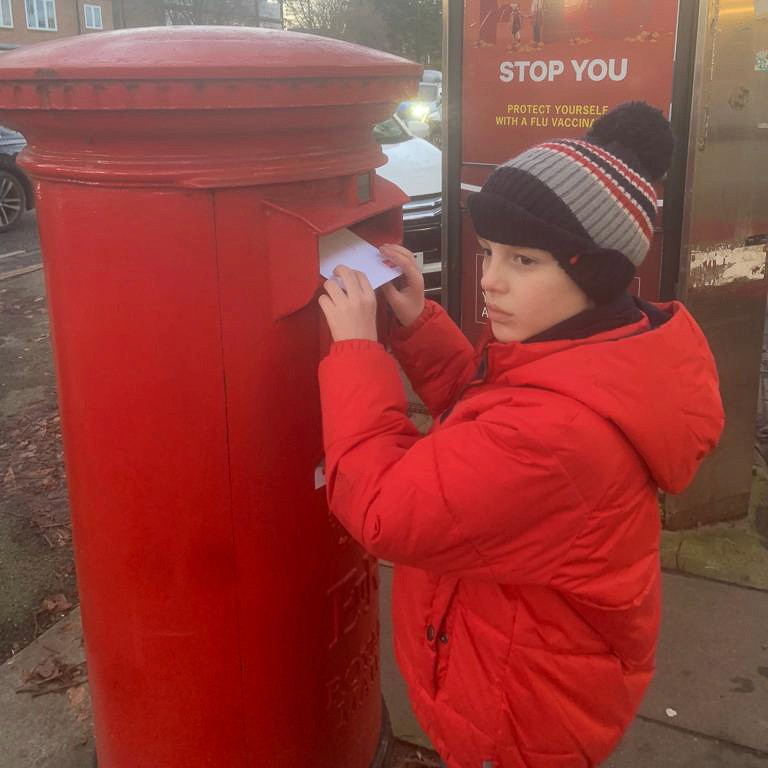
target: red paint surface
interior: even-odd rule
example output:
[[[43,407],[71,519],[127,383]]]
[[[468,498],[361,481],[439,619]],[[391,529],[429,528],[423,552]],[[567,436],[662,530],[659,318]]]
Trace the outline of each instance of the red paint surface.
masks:
[[[159,30],[90,36],[14,52],[0,62],[0,90],[20,97],[3,100],[0,120],[25,132],[30,144],[21,162],[35,181],[56,362],[78,571],[100,768],[252,768],[368,768],[377,746],[381,721],[376,567],[328,514],[324,489],[314,489],[315,470],[323,456],[316,370],[327,342],[316,300],[318,233],[347,224],[390,243],[400,238],[402,194],[383,181],[376,186],[372,203],[356,204],[356,174],[382,162],[370,127],[417,83],[417,66],[345,44],[256,30]],[[293,228],[273,227],[266,211],[295,211]],[[254,96],[254,80],[271,77],[270,95]],[[294,79],[304,74],[317,78],[309,91]],[[192,87],[174,78],[201,77]],[[223,72],[242,81],[220,82]]]

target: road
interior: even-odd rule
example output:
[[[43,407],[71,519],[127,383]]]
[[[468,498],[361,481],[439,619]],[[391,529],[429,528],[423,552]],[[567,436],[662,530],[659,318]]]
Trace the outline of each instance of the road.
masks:
[[[0,235],[0,282],[5,282],[14,271],[33,267],[41,264],[41,257],[38,234],[36,213],[33,211],[23,215],[20,227]]]

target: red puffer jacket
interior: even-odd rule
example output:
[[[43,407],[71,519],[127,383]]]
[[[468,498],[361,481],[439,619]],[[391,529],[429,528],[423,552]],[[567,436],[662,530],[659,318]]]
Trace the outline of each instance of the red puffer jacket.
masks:
[[[333,512],[367,551],[396,563],[393,606],[396,653],[417,717],[450,768],[578,768],[597,765],[611,752],[633,717],[653,673],[660,611],[659,518],[657,488],[680,493],[718,440],[724,423],[716,368],[704,336],[688,312],[678,303],[658,306],[670,319],[651,330],[648,319],[580,341],[488,344],[482,353],[484,377],[474,381],[480,360],[456,326],[435,303],[429,303],[419,320],[394,340],[395,352],[415,388],[436,417],[453,407],[423,439],[407,419],[404,392],[395,363],[380,344],[364,341],[337,342],[320,368],[329,499]]]

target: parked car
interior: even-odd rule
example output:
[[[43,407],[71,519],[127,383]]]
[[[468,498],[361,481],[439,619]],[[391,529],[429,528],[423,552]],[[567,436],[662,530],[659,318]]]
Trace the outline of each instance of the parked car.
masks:
[[[19,133],[0,126],[0,234],[7,231],[18,225],[24,212],[34,206],[34,198],[29,180],[16,163],[16,157],[26,144],[24,137]]]
[[[424,70],[418,93],[415,99],[403,102],[398,107],[396,115],[404,121],[410,131],[420,137],[427,139],[436,146],[440,147],[442,143],[442,75],[438,70]]]
[[[430,83],[437,82],[441,84],[443,79],[441,70],[429,69],[424,69],[421,80],[423,82]]]
[[[428,129],[426,138],[436,147],[442,150],[443,139],[442,134],[442,102],[428,116],[426,123]]]
[[[394,116],[374,127],[374,136],[380,144],[389,162],[376,170],[379,175],[400,187],[411,200],[403,206],[404,232],[404,246],[415,253],[424,274],[426,294],[431,298],[439,300],[441,282],[442,152],[425,140],[413,135],[399,117]]]

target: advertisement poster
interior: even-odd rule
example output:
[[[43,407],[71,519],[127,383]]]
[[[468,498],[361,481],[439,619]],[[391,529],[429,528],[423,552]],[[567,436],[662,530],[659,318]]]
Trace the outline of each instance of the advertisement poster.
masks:
[[[672,94],[678,11],[678,0],[464,0],[461,197],[480,187],[494,167],[532,145],[553,138],[581,138],[597,118],[618,104],[641,99],[661,109],[669,117]],[[467,212],[462,214],[463,268],[462,325],[470,337],[476,336],[484,324],[484,306],[480,292],[478,248]],[[662,233],[657,231],[652,250],[633,289],[650,299],[657,299]]]

